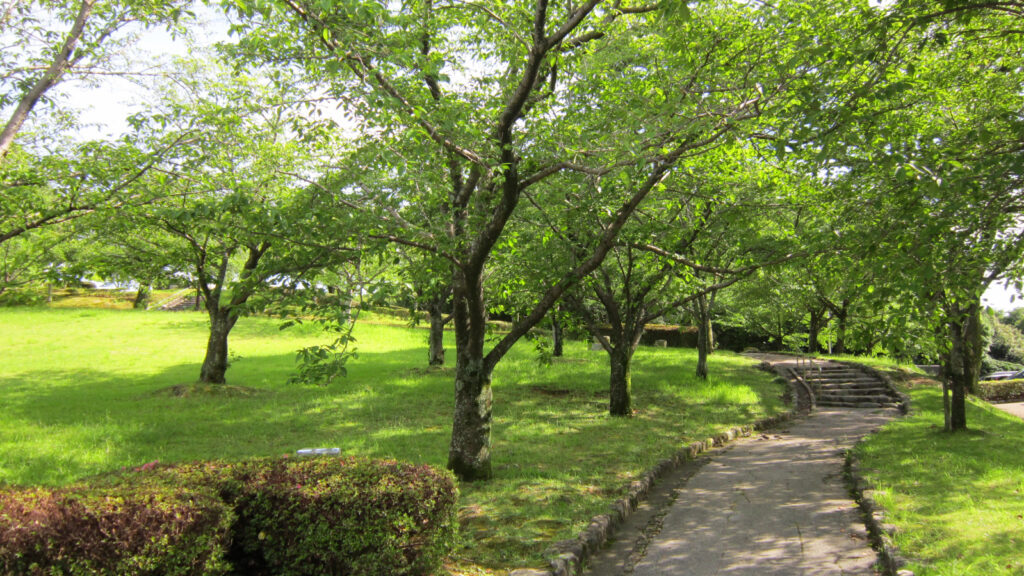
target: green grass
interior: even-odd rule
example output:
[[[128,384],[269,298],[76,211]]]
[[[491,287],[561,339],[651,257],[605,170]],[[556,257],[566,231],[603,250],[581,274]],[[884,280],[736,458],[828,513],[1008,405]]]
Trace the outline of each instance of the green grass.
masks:
[[[426,368],[426,330],[391,325],[372,314],[356,330],[359,357],[349,367],[349,377],[328,387],[288,386],[295,350],[325,339],[308,326],[279,331],[277,321],[264,318],[241,319],[230,338],[233,361],[227,377],[234,389],[215,395],[185,387],[197,378],[208,328],[203,314],[81,309],[7,308],[0,311],[0,483],[59,485],[96,473],[157,460],[168,462],[284,454],[305,447],[340,446],[345,453],[445,465],[453,409],[452,370]],[[607,417],[607,355],[576,341],[551,367],[538,366],[529,343],[515,348],[494,373],[493,481],[461,486],[461,520],[464,543],[455,560],[456,571],[465,573],[542,565],[545,549],[554,541],[575,536],[595,514],[604,513],[629,481],[683,444],[782,411],[782,388],[746,358],[718,352],[711,359],[712,378],[706,383],[692,377],[696,359],[692,350],[642,348],[637,352],[633,375],[635,418],[625,419]]]
[[[895,541],[902,554],[913,562],[909,568],[919,576],[991,576],[1024,574],[1024,421],[1004,413],[981,401],[970,400],[967,415],[969,431],[952,434],[944,432],[941,390],[934,381],[905,371],[894,373],[911,396],[912,415],[891,423],[859,445],[855,452],[862,462],[866,478],[879,489],[875,499],[886,510],[887,520],[899,529]]]

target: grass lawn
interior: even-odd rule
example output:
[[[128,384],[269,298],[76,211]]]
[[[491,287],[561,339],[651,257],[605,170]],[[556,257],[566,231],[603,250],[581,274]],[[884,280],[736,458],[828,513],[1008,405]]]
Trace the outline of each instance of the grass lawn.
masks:
[[[0,308],[0,483],[58,485],[100,472],[157,460],[168,462],[285,454],[304,447],[341,446],[342,452],[445,466],[453,406],[452,371],[426,368],[426,331],[388,324],[374,315],[356,329],[359,357],[350,365],[348,377],[327,387],[289,386],[295,350],[324,338],[308,326],[279,331],[277,321],[264,318],[243,318],[232,332],[229,386],[223,394],[179,396],[168,393],[169,388],[196,381],[205,345],[208,325],[204,314],[70,308]],[[461,523],[464,543],[452,561],[453,571],[466,574],[503,573],[503,569],[542,565],[546,547],[555,540],[574,537],[595,514],[603,513],[631,479],[681,445],[784,410],[781,387],[747,359],[721,351],[711,358],[712,379],[704,383],[692,377],[696,360],[693,350],[643,348],[637,352],[633,376],[635,418],[622,419],[607,417],[607,355],[574,341],[551,367],[538,366],[529,343],[515,348],[494,373],[493,482],[461,485]]]
[[[887,521],[899,528],[895,540],[902,554],[913,563],[908,567],[919,576],[991,576],[1024,574],[1024,421],[1004,413],[981,401],[970,400],[967,413],[968,431],[954,434],[944,433],[941,389],[935,381],[904,369],[890,372],[911,396],[911,416],[893,422],[858,446],[855,453],[861,460],[865,477],[880,490],[874,497],[887,512]]]

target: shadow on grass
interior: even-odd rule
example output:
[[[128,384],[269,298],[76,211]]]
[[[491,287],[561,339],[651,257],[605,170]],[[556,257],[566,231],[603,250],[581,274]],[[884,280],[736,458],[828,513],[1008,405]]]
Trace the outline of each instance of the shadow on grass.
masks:
[[[199,364],[173,365],[153,375],[126,375],[97,369],[41,369],[0,377],[0,394],[5,408],[0,446],[5,457],[0,480],[21,484],[58,484],[86,475],[154,460],[169,461],[216,458],[229,459],[287,453],[306,446],[340,446],[347,452],[441,464],[446,454],[452,402],[451,381],[444,374],[404,377],[411,359],[409,352],[365,353],[350,369],[350,377],[324,387],[286,384],[294,366],[292,354],[244,357],[228,370],[228,384],[253,387],[261,392],[251,396],[176,396],[156,392],[195,381]]]
[[[22,484],[59,484],[96,473],[157,460],[168,462],[278,455],[306,447],[338,446],[347,454],[392,458],[444,467],[446,463],[453,408],[453,370],[426,368],[426,346],[393,338],[382,342],[392,350],[362,352],[349,366],[349,376],[324,387],[286,384],[294,369],[294,353],[243,356],[227,371],[228,384],[263,390],[254,396],[178,397],[154,394],[159,390],[196,381],[202,350],[197,348],[194,362],[169,365],[152,374],[128,374],[95,366],[79,370],[43,368],[0,377],[0,401],[7,407],[0,428],[0,479]],[[633,390],[637,414],[632,418],[608,417],[608,363],[606,353],[587,353],[580,343],[567,359],[543,369],[528,352],[514,350],[494,373],[493,463],[496,481],[461,486],[466,539],[465,554],[481,564],[495,567],[536,563],[551,541],[572,536],[595,514],[603,511],[629,481],[683,444],[777,411],[779,390],[766,375],[742,366],[745,362],[711,364],[715,381],[703,384],[692,379],[691,357],[681,351],[642,351],[633,368]],[[197,333],[196,319],[169,320],[168,338]],[[741,402],[731,395],[735,390],[747,391]],[[258,329],[273,334],[273,326]]]

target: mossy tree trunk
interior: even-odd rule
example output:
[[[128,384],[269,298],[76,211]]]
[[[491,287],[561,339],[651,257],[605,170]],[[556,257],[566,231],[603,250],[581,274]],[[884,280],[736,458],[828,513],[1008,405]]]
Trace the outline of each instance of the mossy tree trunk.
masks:
[[[632,416],[631,393],[631,362],[634,350],[621,344],[609,351],[610,363],[609,394],[609,413],[613,416]]]
[[[447,467],[461,479],[470,481],[490,479],[492,475],[490,455],[492,408],[493,397],[491,387],[491,377],[493,366],[484,355],[486,328],[486,311],[483,295],[482,269],[479,273],[456,272],[453,317],[456,341],[455,394],[455,411]]]
[[[210,331],[206,353],[201,369],[199,382],[207,384],[226,384],[225,374],[228,367],[228,337],[230,332],[237,320],[237,316],[231,315],[230,310],[222,308],[210,313]]]
[[[151,285],[140,283],[133,303],[133,309],[145,309],[149,302],[151,295]]]
[[[707,294],[701,293],[694,298],[693,312],[697,325],[697,344],[698,360],[696,370],[696,377],[706,380],[709,374],[708,359],[713,350],[713,329],[710,311],[713,297],[709,298]]]
[[[966,305],[955,303],[945,305],[950,342],[943,369],[946,384],[944,388],[945,424],[946,431],[958,431],[967,429],[966,408],[966,394],[974,391],[980,374],[983,349],[980,302],[976,300]]]
[[[553,346],[552,357],[562,357],[564,354],[563,329],[561,318],[561,312],[559,308],[556,308],[551,315],[552,325],[552,334]]]
[[[816,354],[822,350],[819,342],[819,336],[820,332],[823,327],[823,322],[825,318],[824,310],[818,306],[810,309],[810,318],[808,326],[808,342],[807,346],[809,354]]]
[[[428,361],[430,366],[443,366],[445,362],[445,352],[443,340],[444,336],[445,315],[442,307],[444,303],[435,301],[429,306],[429,338]]]

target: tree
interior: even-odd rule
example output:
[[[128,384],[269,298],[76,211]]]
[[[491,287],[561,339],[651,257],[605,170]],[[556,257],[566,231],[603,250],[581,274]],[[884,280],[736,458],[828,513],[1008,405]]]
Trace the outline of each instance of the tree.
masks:
[[[1018,73],[1024,48],[1020,34],[1001,34],[1017,24],[1008,16],[979,13],[969,18],[935,18],[901,10],[914,4],[898,5],[892,15],[891,50],[901,53],[902,64],[888,68],[877,103],[863,108],[860,119],[841,132],[842,150],[834,156],[846,166],[834,183],[847,187],[861,212],[863,255],[874,260],[878,278],[889,279],[885,297],[904,301],[940,335],[948,431],[966,429],[965,397],[977,381],[983,354],[980,298],[986,287],[1003,276],[1018,277],[1024,253],[1022,215],[1019,111],[1022,107]]]
[[[682,4],[628,6],[618,2],[511,2],[489,7],[461,3],[436,10],[430,1],[390,5],[371,2],[336,5],[290,0],[279,3],[236,3],[236,7],[249,23],[238,51],[303,65],[306,78],[351,105],[376,132],[409,139],[434,152],[429,167],[400,160],[381,168],[413,179],[430,170],[443,174],[446,186],[419,191],[432,214],[408,227],[388,216],[406,201],[389,190],[366,204],[377,215],[377,236],[449,259],[453,267],[453,317],[456,340],[456,407],[448,466],[465,480],[490,477],[491,374],[496,364],[530,329],[538,324],[566,291],[599,266],[635,210],[682,162],[699,155],[771,106],[782,90],[800,80],[797,64],[811,30],[792,28],[793,18],[764,5],[704,4],[692,11]],[[606,214],[571,268],[556,270],[536,304],[488,351],[485,345],[487,307],[484,286],[489,260],[510,240],[502,235],[517,218],[520,202],[534,196],[555,194],[572,175],[586,175],[587,188],[571,187],[586,203],[575,208]],[[339,195],[352,202],[351,190]]]
[[[67,79],[94,80],[104,75],[129,73],[116,63],[118,53],[133,44],[132,28],[161,25],[174,26],[189,4],[185,1],[157,2],[142,0],[57,2],[50,0],[5,0],[0,6],[0,38],[4,38],[5,48],[0,54],[0,111],[14,107],[0,132],[0,166],[13,147],[17,136],[40,103],[49,101],[47,93]]]
[[[195,135],[189,148],[182,148],[143,185],[160,188],[166,193],[163,199],[120,211],[121,227],[132,246],[139,247],[160,238],[158,268],[184,268],[202,295],[210,323],[210,335],[199,379],[201,383],[223,384],[228,363],[228,337],[237,320],[249,311],[250,299],[274,289],[275,285],[288,286],[330,263],[338,251],[303,242],[305,210],[310,201],[299,174],[305,173],[319,152],[316,142],[287,139],[285,102],[259,85],[259,81],[235,75],[226,86],[206,78],[208,72],[197,66],[192,85],[182,94],[168,94],[166,113],[152,115],[150,120],[168,132],[180,131]]]

